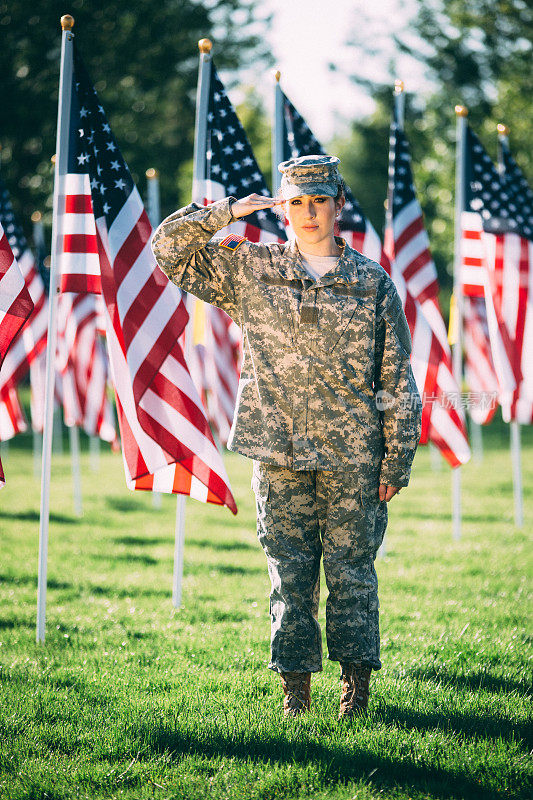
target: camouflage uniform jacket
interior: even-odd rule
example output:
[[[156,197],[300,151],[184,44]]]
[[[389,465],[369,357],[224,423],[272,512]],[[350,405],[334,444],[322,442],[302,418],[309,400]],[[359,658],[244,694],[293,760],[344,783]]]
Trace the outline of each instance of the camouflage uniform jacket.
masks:
[[[421,404],[410,364],[411,339],[402,304],[394,284],[382,267],[335,238],[343,250],[336,268],[316,281],[310,278],[301,261],[296,243],[254,243],[244,239],[233,251],[212,236],[233,221],[231,205],[235,198],[226,198],[204,207],[194,203],[171,214],[154,233],[152,248],[159,265],[173,282],[205,301],[223,309],[243,330],[244,357],[234,419],[228,447],[248,457],[297,470],[353,468],[377,488],[377,479],[388,485],[406,486],[420,434]]]

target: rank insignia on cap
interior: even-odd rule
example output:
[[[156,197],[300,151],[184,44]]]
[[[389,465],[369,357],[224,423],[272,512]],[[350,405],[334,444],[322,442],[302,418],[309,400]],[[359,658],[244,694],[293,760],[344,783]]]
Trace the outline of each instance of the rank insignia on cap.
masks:
[[[220,242],[220,246],[224,247],[234,252],[242,243],[242,242],[246,241],[246,237],[241,236],[234,234],[230,234]]]

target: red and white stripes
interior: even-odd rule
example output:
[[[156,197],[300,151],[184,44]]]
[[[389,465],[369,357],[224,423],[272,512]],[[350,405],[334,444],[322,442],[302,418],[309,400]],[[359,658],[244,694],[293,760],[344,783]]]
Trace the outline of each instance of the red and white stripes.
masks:
[[[422,214],[417,202],[412,202],[398,216],[401,222],[386,230],[385,247],[392,264],[390,272],[402,300],[412,339],[411,365],[422,401],[422,427],[420,443],[433,442],[451,466],[455,467],[469,460],[470,454],[461,392],[453,376],[450,350],[447,339],[447,334],[436,292],[438,288],[435,267],[429,251],[429,242],[426,233],[421,231],[416,219],[422,220]],[[413,244],[409,244],[409,235],[413,240]],[[396,233],[400,239],[396,243]]]
[[[154,260],[150,247],[151,227],[138,192],[134,188],[108,232],[104,218],[97,220],[97,225],[103,293],[106,307],[106,331],[128,482],[131,488],[182,491],[200,499],[227,505],[232,511],[236,509],[223,463],[214,443],[199,397],[187,368],[178,340],[188,317],[179,289],[169,281]]]
[[[101,296],[93,294],[63,294],[59,299],[58,320],[58,346],[57,369],[62,379],[62,392],[65,424],[70,427],[76,425],[82,427],[88,435],[98,436],[105,441],[114,442],[116,438],[113,411],[107,394],[108,380],[108,360],[104,345],[98,335],[98,305],[102,306]]]
[[[17,391],[13,385],[5,388],[0,394],[0,441],[5,441],[10,439],[16,435],[27,431],[27,421],[19,399]]]
[[[4,360],[13,340],[29,317],[34,307],[31,297],[18,264],[13,254],[3,228],[0,223],[0,368],[2,367]],[[5,478],[0,462],[0,488],[5,484]],[[0,380],[3,378],[0,370]]]
[[[25,323],[33,309],[33,302],[18,263],[13,254],[3,228],[0,223],[0,365],[1,365],[14,338]]]
[[[14,340],[5,359],[0,376],[0,394],[4,387],[11,385],[16,386],[28,371],[32,363],[46,347],[48,319],[48,302],[43,282],[41,277],[37,270],[34,258],[29,248],[23,252],[18,262],[25,283],[34,304],[34,308],[27,323]]]
[[[497,399],[499,386],[492,358],[484,297],[465,296],[463,300],[463,336],[465,360],[464,371],[466,384],[469,390],[471,401],[469,408],[469,413],[473,421],[480,425],[488,424],[492,420],[498,405]]]
[[[429,240],[424,225],[421,209],[417,201],[413,200],[400,210],[393,218],[393,256],[397,268],[401,273],[407,285],[408,290],[412,297],[422,304],[428,299],[436,297],[439,289],[436,268],[429,247]]]
[[[60,288],[62,292],[101,292],[100,271],[96,231],[91,196],[91,188],[88,174],[69,173],[60,177],[60,193],[58,215],[59,258]]]
[[[504,418],[508,421],[513,416],[521,386],[525,396],[533,403],[533,396],[527,383],[523,381],[522,364],[527,375],[530,361],[522,358],[527,315],[530,305],[528,284],[530,280],[529,258],[532,245],[514,234],[495,235],[484,231],[480,214],[464,211],[461,216],[462,224],[461,253],[461,285],[464,296],[484,298],[492,359],[498,383],[499,400]],[[526,343],[526,352],[531,349]]]

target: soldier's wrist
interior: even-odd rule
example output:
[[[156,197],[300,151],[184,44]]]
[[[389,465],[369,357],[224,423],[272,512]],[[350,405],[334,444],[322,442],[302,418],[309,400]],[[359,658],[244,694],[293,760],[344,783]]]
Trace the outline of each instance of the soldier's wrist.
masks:
[[[228,205],[229,211],[232,221],[236,221],[238,218],[234,216],[232,211],[233,205],[237,202],[237,198],[233,197],[234,196],[230,196],[226,199],[228,199]]]

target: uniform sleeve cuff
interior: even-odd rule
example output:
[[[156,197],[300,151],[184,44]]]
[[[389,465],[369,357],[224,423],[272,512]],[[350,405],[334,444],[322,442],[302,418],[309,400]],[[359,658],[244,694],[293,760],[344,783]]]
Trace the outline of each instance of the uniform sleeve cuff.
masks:
[[[236,198],[230,197],[226,197],[211,204],[207,207],[209,211],[208,224],[209,230],[213,230],[213,234],[235,221],[235,219],[232,215],[231,211],[231,207]]]
[[[380,474],[380,484],[402,488],[408,485],[410,477],[410,470],[401,470],[395,469],[384,464],[381,469]]]

